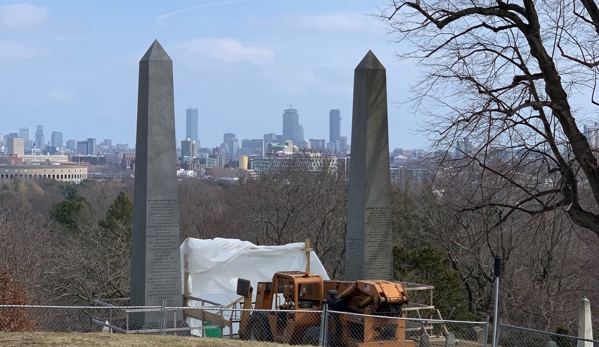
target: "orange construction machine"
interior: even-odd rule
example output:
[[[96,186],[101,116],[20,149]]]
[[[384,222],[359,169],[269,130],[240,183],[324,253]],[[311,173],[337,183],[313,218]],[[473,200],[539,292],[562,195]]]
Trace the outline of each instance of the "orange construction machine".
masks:
[[[259,282],[256,291],[256,299],[253,314],[248,310],[252,308],[253,289],[248,280],[238,279],[237,294],[244,297],[244,310],[240,317],[239,336],[243,339],[293,344],[306,344],[317,345],[319,341],[323,305],[327,304],[330,311],[327,326],[328,334],[326,338],[329,346],[347,346],[354,347],[371,345],[390,347],[414,347],[414,341],[405,339],[405,321],[400,319],[389,319],[389,317],[403,317],[401,307],[408,302],[408,296],[402,284],[381,280],[336,281],[332,280],[324,280],[318,275],[300,271],[284,271],[275,273],[271,282]],[[339,312],[356,313],[344,314]]]

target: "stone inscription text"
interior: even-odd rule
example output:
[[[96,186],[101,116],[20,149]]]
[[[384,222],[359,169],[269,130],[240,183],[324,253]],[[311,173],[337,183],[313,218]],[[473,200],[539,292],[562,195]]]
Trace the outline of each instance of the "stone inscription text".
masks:
[[[365,207],[365,234],[364,239],[365,275],[366,279],[389,279],[389,276],[392,275],[392,253],[389,252],[389,243],[392,242],[391,223],[391,212],[390,207]]]
[[[159,305],[163,299],[169,300],[180,295],[180,269],[179,246],[178,209],[178,203],[176,199],[155,199],[147,201],[147,229],[146,290],[147,304],[155,304]]]

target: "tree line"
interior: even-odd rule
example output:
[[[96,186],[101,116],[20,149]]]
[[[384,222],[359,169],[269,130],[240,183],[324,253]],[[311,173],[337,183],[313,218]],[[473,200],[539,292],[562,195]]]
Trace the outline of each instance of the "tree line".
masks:
[[[575,331],[579,299],[586,295],[592,302],[599,302],[597,268],[599,257],[591,251],[598,246],[592,232],[578,226],[565,214],[549,213],[533,218],[524,212],[511,214],[498,228],[495,223],[503,217],[498,208],[467,209],[472,200],[508,195],[506,190],[480,189],[481,185],[472,183],[473,172],[467,176],[446,170],[433,181],[395,186],[392,192],[394,267],[397,280],[435,285],[434,302],[446,319],[483,319],[493,311],[493,255],[502,254],[504,272],[501,294],[501,315],[506,322],[550,330],[560,327]],[[0,264],[30,303],[81,305],[90,304],[93,299],[128,297],[133,195],[133,181],[86,181],[77,186],[48,180],[39,182],[14,180],[0,187]],[[188,237],[205,238],[221,237],[242,239],[263,245],[279,245],[311,238],[313,247],[332,278],[342,278],[347,212],[347,180],[334,172],[311,172],[292,167],[234,184],[188,179],[179,181],[179,201],[181,241]]]

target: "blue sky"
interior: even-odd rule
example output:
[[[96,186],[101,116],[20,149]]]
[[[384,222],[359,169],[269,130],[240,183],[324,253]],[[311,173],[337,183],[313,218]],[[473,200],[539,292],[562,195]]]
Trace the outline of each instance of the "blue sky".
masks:
[[[138,62],[154,39],[158,39],[174,61],[176,135],[179,142],[185,135],[185,108],[199,108],[200,139],[202,148],[219,146],[224,132],[236,133],[239,139],[261,138],[264,133],[282,133],[282,112],[291,102],[298,111],[307,138],[328,138],[328,113],[331,108],[340,108],[342,116],[342,135],[350,137],[353,81],[353,70],[370,48],[387,68],[390,136],[390,147],[425,147],[425,138],[418,134],[418,118],[395,104],[408,97],[409,86],[417,71],[413,63],[396,61],[393,52],[402,48],[392,42],[379,22],[368,16],[387,0],[265,0],[143,1],[35,1],[20,3],[0,0],[0,133],[17,132],[20,125],[30,125],[34,134],[36,124],[44,124],[47,140],[52,131],[63,131],[65,139],[110,138],[116,143],[127,143],[134,147],[137,98]]]

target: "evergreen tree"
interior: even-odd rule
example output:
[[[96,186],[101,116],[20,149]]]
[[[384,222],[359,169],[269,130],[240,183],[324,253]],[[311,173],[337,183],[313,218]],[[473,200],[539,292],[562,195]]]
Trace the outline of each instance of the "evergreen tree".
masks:
[[[436,307],[446,319],[477,320],[481,318],[468,311],[466,300],[461,296],[462,288],[462,282],[459,273],[451,268],[448,260],[443,253],[428,246],[409,248],[403,247],[394,247],[394,271],[396,279],[400,281],[421,283],[434,286],[433,300]]]
[[[130,232],[132,227],[133,211],[133,203],[125,193],[122,190],[109,208],[104,219],[99,222],[100,227],[111,230],[115,230],[124,229]]]
[[[76,188],[72,185],[66,185],[62,188],[62,192],[65,198],[64,200],[57,203],[50,212],[50,218],[54,220],[66,228],[67,230],[74,231],[77,226],[77,217],[82,210],[86,202],[85,198],[78,195]]]

